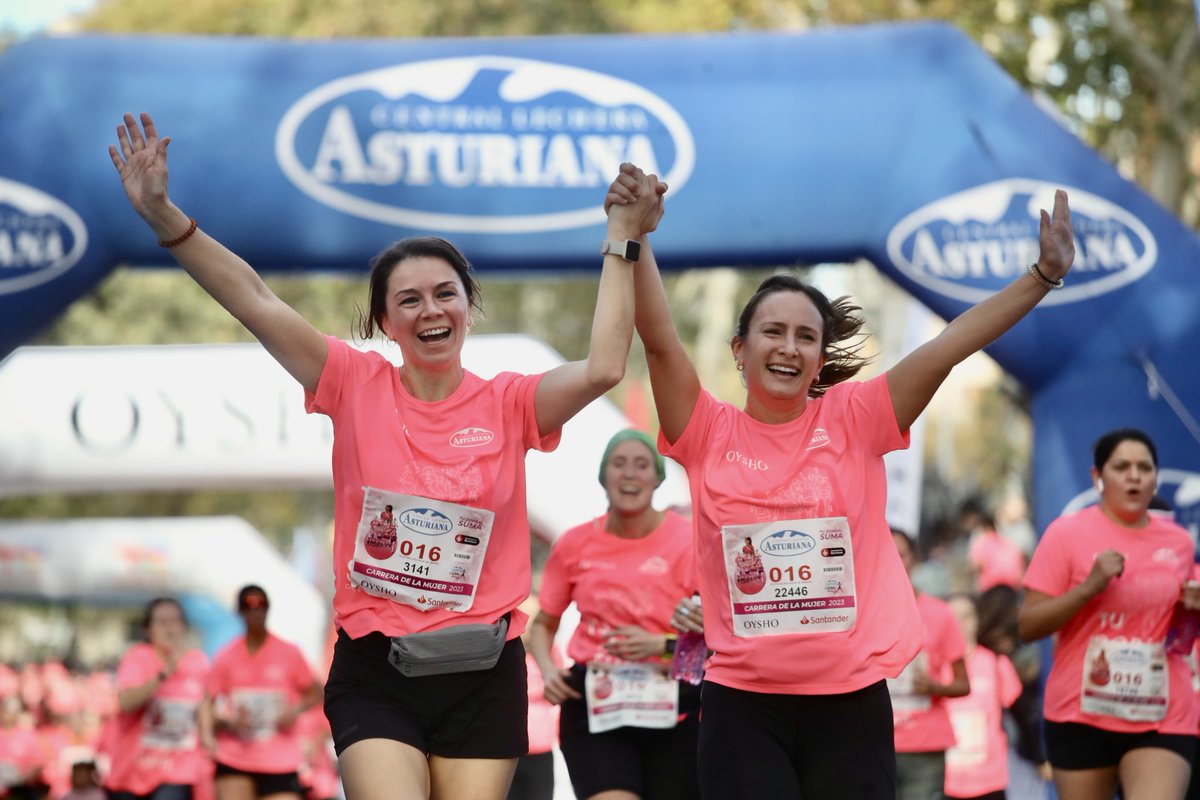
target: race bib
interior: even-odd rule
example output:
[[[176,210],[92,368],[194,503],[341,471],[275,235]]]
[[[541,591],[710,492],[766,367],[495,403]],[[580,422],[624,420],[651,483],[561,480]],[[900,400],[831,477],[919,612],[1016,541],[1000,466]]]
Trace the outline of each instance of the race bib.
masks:
[[[239,738],[252,741],[259,741],[272,737],[278,729],[278,722],[285,709],[285,693],[278,690],[256,689],[238,689],[231,692],[230,703],[234,729]]]
[[[977,767],[987,760],[987,718],[985,712],[979,709],[952,709],[949,715],[956,741],[954,746],[946,751],[946,763],[948,768],[963,769]]]
[[[1087,713],[1110,716],[1125,720],[1139,722],[1157,721],[1164,718],[1167,710],[1169,690],[1169,674],[1164,645],[1132,639],[1095,636],[1090,639],[1084,659],[1081,698],[1081,710]]]
[[[146,709],[143,719],[142,745],[147,748],[166,750],[191,750],[197,746],[197,724],[196,717],[198,704],[194,701],[154,698]]]
[[[856,618],[856,602],[853,555],[848,520],[843,517],[778,521],[760,524],[724,526],[722,530],[723,551],[732,607],[734,634],[741,637],[834,632],[853,629]]]
[[[349,565],[349,577],[355,587],[370,594],[425,611],[438,609],[463,613],[472,607],[494,520],[495,513],[447,502],[364,487],[363,511],[357,531],[354,556]]]
[[[887,678],[887,686],[891,699],[893,714],[899,716],[931,710],[931,696],[917,693],[913,689],[915,676],[922,673],[928,675],[928,656],[924,651],[920,651],[896,678]]]
[[[600,668],[589,666],[585,679],[585,696],[588,713],[589,733],[600,733],[624,726],[661,729],[674,727],[678,718],[678,683],[668,677],[653,665],[625,663],[617,666]]]

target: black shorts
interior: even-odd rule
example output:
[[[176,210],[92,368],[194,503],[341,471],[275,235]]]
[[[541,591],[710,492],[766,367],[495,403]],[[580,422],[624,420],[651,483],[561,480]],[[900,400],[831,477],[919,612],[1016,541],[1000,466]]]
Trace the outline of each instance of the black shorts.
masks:
[[[294,793],[306,798],[306,791],[299,779],[297,772],[273,773],[253,772],[239,769],[216,761],[215,766],[215,777],[219,779],[224,776],[242,776],[250,778],[253,782],[255,794],[261,797],[279,793]]]
[[[356,640],[339,630],[324,697],[324,706],[338,755],[356,741],[374,738],[390,739],[411,745],[427,754],[453,758],[517,758],[528,752],[528,694],[525,650],[518,637],[507,642],[496,665],[489,670],[405,678],[389,663],[390,637],[375,632]]]
[[[1082,723],[1064,722],[1043,721],[1047,758],[1052,766],[1061,769],[1093,769],[1117,766],[1124,755],[1134,749],[1150,747],[1164,749],[1178,754],[1190,764],[1197,751],[1197,737],[1189,735],[1160,733],[1154,730],[1138,733],[1113,732]]]
[[[585,699],[569,699],[561,705],[559,725],[559,743],[576,797],[585,798],[603,791],[622,790],[635,794],[642,800],[693,800],[699,797],[696,755],[699,724],[700,689],[688,683],[680,681],[679,704],[680,719],[674,728],[652,729],[625,726],[597,734],[589,733]],[[575,664],[568,679],[568,684],[583,694],[586,667]]]
[[[885,680],[856,691],[830,695],[791,695],[748,692],[705,681],[702,691],[702,712],[699,739],[699,773],[702,796],[707,800],[793,800],[798,797],[809,798],[853,797],[857,800],[893,800],[896,796],[896,767],[891,704]]]

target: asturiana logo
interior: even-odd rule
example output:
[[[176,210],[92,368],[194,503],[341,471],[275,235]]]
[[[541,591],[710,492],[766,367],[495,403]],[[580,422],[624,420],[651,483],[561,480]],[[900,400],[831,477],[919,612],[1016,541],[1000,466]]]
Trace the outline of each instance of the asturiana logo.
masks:
[[[490,443],[494,438],[494,433],[488,429],[476,427],[469,427],[461,430],[452,435],[450,439],[450,445],[457,448],[471,447],[484,445]]]
[[[477,233],[523,233],[569,229],[601,223],[605,218],[598,190],[609,183],[622,161],[630,161],[668,181],[675,196],[693,173],[696,145],[683,117],[662,98],[635,83],[582,68],[520,58],[480,55],[412,62],[339,78],[309,91],[286,111],[276,132],[276,158],[286,176],[305,193],[328,206],[362,218],[414,228]]]
[[[429,535],[441,535],[449,532],[454,528],[453,523],[447,516],[436,510],[425,508],[405,509],[400,515],[399,519],[402,525],[413,532]]]
[[[801,531],[791,530],[781,530],[771,534],[763,539],[760,545],[760,550],[764,553],[776,556],[794,556],[806,554],[815,547],[815,541],[810,535]]]
[[[47,282],[66,272],[80,260],[87,248],[88,237],[86,227],[77,213],[63,202],[33,187],[0,177],[0,295],[16,293]]]
[[[891,230],[886,244],[889,258],[903,274],[934,292],[968,303],[979,302],[1025,271],[1039,256],[1040,209],[1053,210],[1055,184],[1031,179],[1009,179],[986,184],[942,198],[907,215]],[[1051,305],[1082,300],[1110,292],[1145,275],[1157,261],[1157,243],[1148,227],[1139,219],[1111,201],[1078,188],[1065,187],[1069,195],[1077,254],[1065,288],[1051,293],[1040,304]]]

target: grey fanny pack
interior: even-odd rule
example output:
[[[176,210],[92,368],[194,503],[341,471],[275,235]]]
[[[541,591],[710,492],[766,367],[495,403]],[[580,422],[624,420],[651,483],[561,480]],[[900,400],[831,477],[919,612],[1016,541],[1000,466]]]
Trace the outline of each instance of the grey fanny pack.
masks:
[[[510,618],[506,615],[494,624],[479,623],[455,625],[439,630],[406,635],[401,637],[392,637],[388,661],[405,677],[419,677],[443,674],[486,670],[495,666],[505,645]]]

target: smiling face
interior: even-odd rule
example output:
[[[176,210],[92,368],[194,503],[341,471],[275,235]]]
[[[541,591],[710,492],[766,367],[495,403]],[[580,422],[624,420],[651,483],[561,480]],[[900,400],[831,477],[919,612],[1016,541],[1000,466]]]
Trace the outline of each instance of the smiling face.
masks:
[[[1093,478],[1104,481],[1100,494],[1101,508],[1110,518],[1127,525],[1140,525],[1146,519],[1150,502],[1156,490],[1157,470],[1151,450],[1142,442],[1131,439],[1125,439],[1118,443],[1099,471],[1093,468]]]
[[[406,367],[434,371],[461,366],[460,358],[463,342],[470,325],[470,308],[466,292],[457,272],[445,260],[431,256],[413,256],[397,263],[388,278],[385,314],[382,323],[383,332],[400,347]]]
[[[744,375],[750,399],[772,405],[796,403],[802,409],[807,398],[809,389],[816,380],[824,364],[822,336],[825,322],[813,301],[801,292],[783,290],[775,292],[763,298],[753,313],[744,336],[735,336],[731,345],[735,360],[744,365]]]
[[[604,482],[609,501],[610,512],[626,516],[638,515],[650,509],[653,493],[659,482],[654,454],[640,441],[631,439],[621,442],[614,447],[606,465]]]

